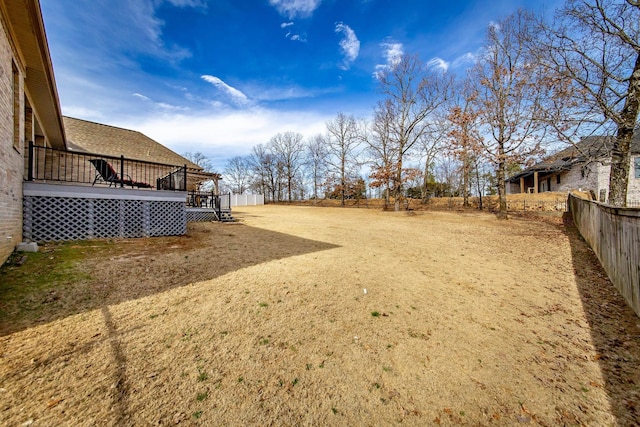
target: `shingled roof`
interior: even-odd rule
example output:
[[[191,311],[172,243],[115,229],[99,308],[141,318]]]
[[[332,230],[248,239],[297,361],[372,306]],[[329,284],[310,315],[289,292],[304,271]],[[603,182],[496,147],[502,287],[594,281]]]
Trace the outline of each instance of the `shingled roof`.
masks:
[[[613,142],[613,137],[595,136],[589,136],[574,144],[549,156],[542,161],[526,169],[507,179],[507,181],[516,182],[519,178],[531,175],[535,172],[544,172],[549,173],[558,172],[571,169],[574,164],[597,160],[609,157]],[[632,154],[640,154],[640,131],[636,131],[632,140],[630,150]]]
[[[201,167],[150,138],[140,132],[64,116],[63,121],[69,150],[112,156],[124,156],[125,158],[178,166],[187,165],[188,169],[202,171]]]

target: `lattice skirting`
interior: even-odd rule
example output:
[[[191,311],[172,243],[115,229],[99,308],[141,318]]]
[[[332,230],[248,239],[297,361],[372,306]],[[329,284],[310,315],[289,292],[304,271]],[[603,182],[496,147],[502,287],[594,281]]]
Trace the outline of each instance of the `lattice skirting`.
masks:
[[[23,236],[25,240],[38,241],[56,241],[122,237],[126,238],[177,235],[185,234],[187,221],[185,203],[170,201],[155,201],[50,197],[25,196],[23,206]]]
[[[187,218],[187,222],[206,222],[217,221],[218,219],[214,211],[209,210],[197,209],[191,209],[187,208],[186,212]]]

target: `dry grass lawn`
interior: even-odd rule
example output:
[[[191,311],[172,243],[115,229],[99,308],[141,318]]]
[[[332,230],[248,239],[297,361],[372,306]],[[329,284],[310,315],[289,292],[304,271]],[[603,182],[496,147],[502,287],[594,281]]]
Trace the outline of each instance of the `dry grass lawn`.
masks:
[[[274,206],[239,208],[240,224],[193,224],[187,236],[76,245],[82,257],[71,264],[77,278],[70,282],[62,275],[54,289],[35,291],[28,301],[0,301],[0,425],[84,426],[105,425],[385,425],[401,423],[409,425],[638,425],[640,413],[640,321],[618,296],[587,247],[562,220],[513,219],[502,223],[489,214],[436,212],[383,212],[376,210]],[[30,259],[22,266],[8,267],[3,282],[28,265]],[[53,245],[44,248],[54,261],[60,248]]]

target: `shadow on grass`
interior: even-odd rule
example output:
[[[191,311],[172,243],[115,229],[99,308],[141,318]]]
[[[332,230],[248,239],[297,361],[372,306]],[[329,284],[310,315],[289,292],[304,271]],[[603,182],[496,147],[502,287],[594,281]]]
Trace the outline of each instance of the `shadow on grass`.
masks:
[[[155,294],[186,285],[215,278],[240,269],[280,259],[336,248],[336,245],[238,224],[190,223],[187,236],[71,242],[46,245],[38,253],[13,256],[0,270],[0,337],[34,326],[87,311]]]
[[[610,281],[596,256],[580,235],[571,218],[571,213],[566,213],[563,218],[565,231],[570,239],[573,264],[577,284],[597,354],[588,356],[599,363],[612,412],[617,419],[618,426],[640,425],[640,319],[627,304]]]

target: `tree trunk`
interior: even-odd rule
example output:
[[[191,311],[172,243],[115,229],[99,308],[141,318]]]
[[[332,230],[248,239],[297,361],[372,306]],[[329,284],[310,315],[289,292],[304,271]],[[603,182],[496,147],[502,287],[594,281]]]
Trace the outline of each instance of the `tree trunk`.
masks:
[[[506,173],[506,164],[503,145],[500,145],[499,150],[499,160],[497,172],[497,178],[499,201],[499,206],[498,219],[507,219],[507,212],[506,189],[505,181]]]
[[[463,161],[463,207],[468,209],[469,205],[469,187],[470,166],[468,156],[465,152],[465,157]]]
[[[345,205],[345,187],[346,183],[345,176],[345,157],[344,153],[342,153],[341,164],[341,192],[340,190],[341,198],[341,206],[344,207]]]
[[[617,133],[612,150],[612,155],[609,185],[609,204],[622,207],[626,206],[627,191],[630,163],[630,157],[629,150],[640,108],[640,52],[636,59],[634,69],[630,77],[626,100],[622,111],[620,115],[622,120],[618,125]]]
[[[483,198],[480,180],[480,176],[478,164],[477,160],[476,158],[475,166],[477,189],[479,198],[479,202],[478,209],[481,210],[483,209],[483,203],[482,196]]]
[[[403,145],[401,145],[398,156],[397,169],[394,186],[394,211],[400,211],[400,207],[402,196],[402,168],[403,164],[402,153],[402,149]]]
[[[428,200],[428,185],[430,156],[428,154],[425,162],[423,183],[421,191],[422,200],[421,202],[422,204],[426,204]]]

